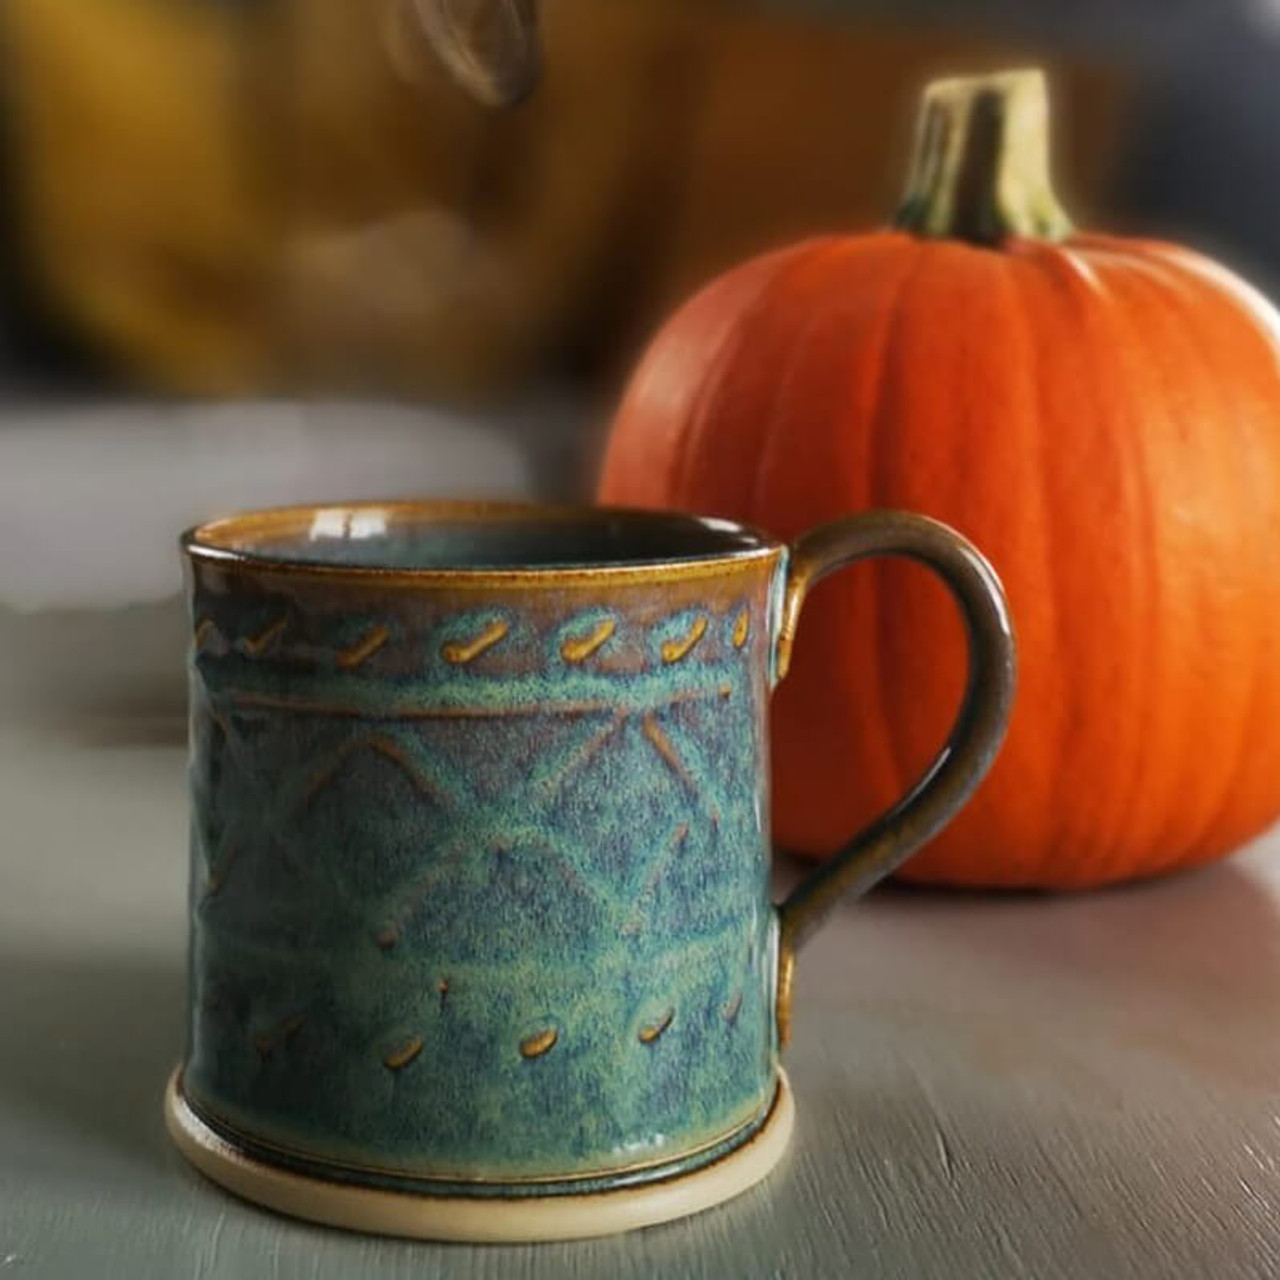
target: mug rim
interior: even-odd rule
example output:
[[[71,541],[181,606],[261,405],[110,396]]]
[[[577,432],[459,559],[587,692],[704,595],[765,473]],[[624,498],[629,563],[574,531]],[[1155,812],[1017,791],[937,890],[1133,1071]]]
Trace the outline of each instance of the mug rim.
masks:
[[[539,582],[645,580],[711,576],[775,559],[784,551],[784,542],[757,527],[737,521],[665,509],[515,500],[366,499],[278,506],[243,511],[204,521],[185,530],[179,538],[181,551],[193,563],[219,569],[387,585],[509,585]],[[253,539],[305,534],[318,518],[348,520],[353,515],[378,515],[403,523],[435,524],[464,522],[492,526],[532,519],[540,522],[598,524],[621,521],[638,528],[655,528],[739,538],[742,543],[685,554],[642,554],[614,560],[600,558],[561,562],[501,564],[394,566],[310,559],[252,548]]]

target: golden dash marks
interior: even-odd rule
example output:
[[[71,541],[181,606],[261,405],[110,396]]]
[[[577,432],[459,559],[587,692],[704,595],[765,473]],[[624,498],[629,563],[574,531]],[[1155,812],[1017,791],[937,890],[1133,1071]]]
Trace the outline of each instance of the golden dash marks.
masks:
[[[608,618],[603,620],[584,636],[567,638],[563,642],[560,649],[563,660],[571,664],[582,663],[598,651],[614,634],[616,627],[615,619]]]
[[[260,1058],[265,1059],[271,1056],[277,1046],[290,1044],[304,1025],[305,1019],[302,1014],[296,1013],[283,1019],[273,1031],[264,1031],[253,1036],[252,1043]]]
[[[747,642],[750,632],[750,617],[749,610],[744,608],[737,617],[732,632],[732,642],[735,648],[741,649]]]
[[[202,897],[202,902],[213,898],[221,891],[227,875],[241,852],[242,845],[239,841],[231,843],[219,859],[216,866],[208,866]]]
[[[385,1056],[383,1060],[385,1067],[392,1071],[400,1071],[414,1061],[422,1051],[424,1043],[422,1037],[413,1037],[404,1044]]]
[[[707,630],[707,620],[705,616],[699,616],[694,622],[688,632],[681,638],[664,642],[661,647],[662,661],[666,664],[673,664],[682,660],[695,648]]]
[[[257,658],[265,654],[282,635],[288,624],[287,616],[281,616],[255,636],[244,637],[242,641],[243,648],[249,656]]]
[[[448,662],[455,665],[463,665],[472,661],[494,646],[506,635],[509,628],[506,621],[496,620],[467,642],[450,642],[443,645],[441,651],[443,658]]]
[[[377,625],[358,641],[347,647],[338,650],[336,656],[339,667],[345,670],[351,670],[359,667],[386,644],[390,635],[388,628],[382,625]]]
[[[638,1033],[638,1040],[644,1044],[651,1044],[657,1041],[672,1023],[674,1016],[674,1009],[670,1008],[657,1021],[641,1028]]]
[[[197,652],[202,651],[211,635],[216,628],[212,618],[204,617],[199,620],[194,628],[193,639],[193,649]]]
[[[542,1056],[551,1050],[558,1040],[558,1031],[554,1028],[548,1028],[527,1037],[520,1042],[519,1051],[524,1058],[531,1059]]]

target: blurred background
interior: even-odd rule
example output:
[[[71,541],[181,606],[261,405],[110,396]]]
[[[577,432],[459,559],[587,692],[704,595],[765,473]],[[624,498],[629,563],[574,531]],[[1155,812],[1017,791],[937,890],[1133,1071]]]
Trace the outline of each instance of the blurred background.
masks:
[[[646,337],[679,299],[734,261],[804,235],[872,227],[893,212],[918,88],[932,75],[1036,63],[1049,68],[1055,100],[1057,186],[1080,225],[1178,238],[1220,256],[1274,295],[1280,285],[1280,177],[1273,122],[1280,105],[1280,0],[826,0],[543,0],[538,15],[541,73],[531,92],[533,0],[496,0],[497,26],[485,26],[480,0],[6,0],[0,11],[0,547],[0,708],[44,718],[132,715],[169,727],[181,721],[184,629],[175,536],[181,527],[225,510],[284,501],[431,494],[587,496],[611,403]]]

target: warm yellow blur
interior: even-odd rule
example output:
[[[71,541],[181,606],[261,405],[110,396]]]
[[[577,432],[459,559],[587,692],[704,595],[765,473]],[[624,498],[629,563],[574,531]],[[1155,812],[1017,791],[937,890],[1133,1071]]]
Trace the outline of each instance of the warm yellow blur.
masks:
[[[34,292],[60,322],[146,387],[209,394],[354,390],[417,396],[507,390],[547,371],[617,372],[667,307],[728,263],[795,236],[870,224],[891,211],[913,93],[927,74],[1022,59],[1023,49],[945,32],[685,0],[548,0],[543,9],[544,77],[529,102],[505,113],[476,104],[446,76],[416,27],[409,0],[8,0],[17,233]],[[1061,118],[1072,122],[1060,167],[1074,206],[1105,205],[1124,81],[1110,71],[1055,58]]]

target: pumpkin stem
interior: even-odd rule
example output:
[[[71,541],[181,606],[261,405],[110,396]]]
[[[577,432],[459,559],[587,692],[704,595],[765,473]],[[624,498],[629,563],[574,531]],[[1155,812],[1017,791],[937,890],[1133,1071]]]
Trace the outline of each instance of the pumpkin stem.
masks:
[[[1048,102],[1044,73],[1034,68],[995,74],[938,80],[925,87],[917,121],[915,142],[905,194],[894,221],[896,226],[924,237],[961,239],[979,245],[997,245],[1009,236],[1059,241],[1071,234],[1072,225],[1049,185]]]

